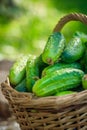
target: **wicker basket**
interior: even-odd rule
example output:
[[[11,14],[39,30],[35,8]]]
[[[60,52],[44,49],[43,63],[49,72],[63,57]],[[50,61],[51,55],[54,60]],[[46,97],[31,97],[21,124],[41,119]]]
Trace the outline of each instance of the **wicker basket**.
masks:
[[[11,110],[12,108],[13,113],[16,117],[17,118],[17,122],[19,123],[22,130],[87,130],[87,90],[81,92],[68,95],[60,97],[54,96],[45,97],[37,98],[39,97],[34,97],[33,94],[29,93],[20,93],[15,90],[10,86],[9,79],[7,79],[7,81],[1,84],[1,88],[4,95],[5,95],[6,99],[8,99]],[[60,19],[60,20],[56,26],[53,31],[55,32],[57,31],[61,31],[61,30],[66,23],[70,21],[79,21],[85,24],[87,24],[87,16],[83,14],[73,13],[71,14],[69,14]]]

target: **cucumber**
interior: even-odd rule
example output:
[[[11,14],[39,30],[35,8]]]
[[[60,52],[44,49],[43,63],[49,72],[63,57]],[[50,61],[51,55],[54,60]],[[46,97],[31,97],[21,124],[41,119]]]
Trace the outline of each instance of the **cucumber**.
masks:
[[[68,63],[64,63],[58,62],[60,63],[55,63],[54,65],[50,65],[43,70],[42,73],[42,77],[43,77],[48,74],[53,72],[54,71],[64,68],[74,68],[81,69],[81,65],[77,62],[66,64]]]
[[[82,41],[86,46],[87,44],[86,45],[87,42],[87,34],[86,34],[82,32],[81,32],[78,31],[74,33],[74,35],[80,37]]]
[[[23,55],[19,57],[12,66],[9,71],[9,77],[10,83],[14,86],[15,86],[21,82],[25,76],[26,74],[26,64],[28,60],[31,56],[32,55]]]
[[[61,60],[67,63],[71,63],[76,61],[80,59],[83,55],[85,51],[86,48],[84,43],[82,42],[81,38],[77,36],[73,36],[72,38],[65,48],[61,56]]]
[[[39,78],[41,78],[42,73],[43,69],[47,67],[49,65],[45,63],[44,63],[42,59],[42,54],[41,54],[36,58],[39,70]]]
[[[63,35],[64,34],[62,34],[59,32],[55,32],[53,33],[49,36],[49,37],[45,47],[43,51],[42,56],[43,61],[49,65],[49,64],[53,64],[57,61],[58,61],[62,53],[65,46],[65,39]]]
[[[26,86],[26,80],[24,78],[14,89],[20,92],[28,92]]]
[[[50,74],[49,74],[44,77],[40,79],[34,84],[33,89],[33,93],[37,96],[50,96],[56,93],[57,92],[68,90],[73,89],[71,88],[75,88],[81,84],[82,78],[84,74],[84,72],[83,71],[79,69],[69,68],[65,68],[63,69],[62,69],[55,71]]]
[[[82,87],[85,89],[87,89],[87,74],[85,74],[82,79]]]
[[[53,96],[60,96],[72,94],[73,94],[78,92],[72,91],[68,91],[70,90],[66,91],[58,92]]]
[[[36,56],[32,56],[27,62],[26,67],[26,86],[28,91],[31,92],[32,92],[32,88],[35,83],[39,78],[39,69],[37,61],[37,57]]]

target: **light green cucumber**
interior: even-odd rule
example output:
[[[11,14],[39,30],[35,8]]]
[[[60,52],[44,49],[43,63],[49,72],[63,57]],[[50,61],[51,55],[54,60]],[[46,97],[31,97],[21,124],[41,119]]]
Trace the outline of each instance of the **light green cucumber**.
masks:
[[[61,69],[53,72],[52,73],[45,76],[37,81],[36,82],[33,87],[33,93],[37,96],[42,96],[40,97],[46,96],[50,96],[56,93],[57,92],[63,91],[70,90],[73,88],[75,88],[81,84],[83,75],[84,75],[84,72],[83,71],[79,69],[69,68],[63,68],[65,69]]]
[[[26,69],[26,86],[28,91],[31,92],[32,92],[32,88],[35,83],[39,78],[39,71],[38,62],[36,61],[38,61],[36,56],[31,57],[27,62]]]
[[[28,60],[31,56],[32,55],[23,55],[19,57],[12,66],[9,71],[9,79],[11,84],[15,86],[21,82],[25,76],[26,70],[26,64]]]

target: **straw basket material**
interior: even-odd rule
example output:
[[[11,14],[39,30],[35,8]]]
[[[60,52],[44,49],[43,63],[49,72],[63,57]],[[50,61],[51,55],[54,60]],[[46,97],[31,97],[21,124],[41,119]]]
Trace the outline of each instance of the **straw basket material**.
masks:
[[[10,108],[12,109],[13,113],[16,117],[17,118],[17,122],[19,123],[22,130],[87,130],[87,90],[80,92],[68,95],[57,97],[59,96],[40,97],[34,97],[33,94],[29,93],[22,93],[18,92],[12,88],[9,82],[9,79],[7,79],[7,81],[1,84],[1,87],[2,91],[6,98],[9,102]],[[87,16],[83,14],[74,13],[70,13],[72,14],[69,14],[60,19],[60,20],[56,26],[53,31],[55,32],[58,31],[60,32],[63,27],[67,22],[72,21],[79,21],[85,24],[87,24]]]

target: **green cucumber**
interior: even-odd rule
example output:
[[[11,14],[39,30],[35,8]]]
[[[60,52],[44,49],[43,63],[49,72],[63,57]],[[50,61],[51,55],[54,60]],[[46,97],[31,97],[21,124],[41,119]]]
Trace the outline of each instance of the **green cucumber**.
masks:
[[[27,92],[26,84],[26,80],[24,78],[14,89],[20,92]]]
[[[78,92],[72,91],[68,91],[70,90],[66,91],[58,92],[53,96],[60,96],[72,94],[73,94]]]
[[[39,70],[39,76],[41,79],[41,76],[43,69],[47,67],[49,65],[45,63],[44,63],[42,59],[42,54],[41,54],[36,58]]]
[[[26,72],[26,64],[28,60],[31,56],[32,55],[22,55],[24,56],[20,56],[15,62],[12,66],[9,71],[9,77],[10,83],[14,86],[15,86],[21,82],[25,76]]]
[[[43,70],[42,73],[42,77],[43,77],[48,74],[53,72],[54,71],[64,68],[74,68],[81,69],[81,65],[77,62],[66,64],[68,63],[64,63],[58,62],[60,63],[55,63],[54,65],[50,65]]]
[[[28,91],[31,92],[32,92],[32,88],[35,83],[39,78],[39,69],[37,61],[37,57],[36,56],[32,56],[27,62],[26,67],[26,86]]]
[[[78,31],[74,33],[74,35],[80,37],[83,43],[86,45],[87,41],[87,34],[82,32],[81,32]]]
[[[57,61],[58,61],[62,53],[65,46],[65,39],[63,35],[64,34],[62,34],[59,32],[56,32],[52,33],[49,37],[45,47],[42,54],[42,58],[45,63],[49,64],[53,64]]]
[[[82,87],[85,89],[87,89],[87,74],[85,74],[82,79]]]
[[[52,73],[45,76],[37,81],[36,82],[33,87],[33,93],[37,96],[50,96],[56,93],[57,92],[68,90],[73,89],[71,88],[75,88],[81,84],[82,78],[84,74],[84,72],[83,71],[79,69],[69,68],[63,68],[65,69],[61,69],[53,72]]]
[[[86,48],[84,43],[82,42],[81,38],[77,36],[73,36],[72,38],[65,48],[62,54],[61,59],[63,61],[67,63],[71,63],[76,61],[80,59],[83,55],[85,51]]]

